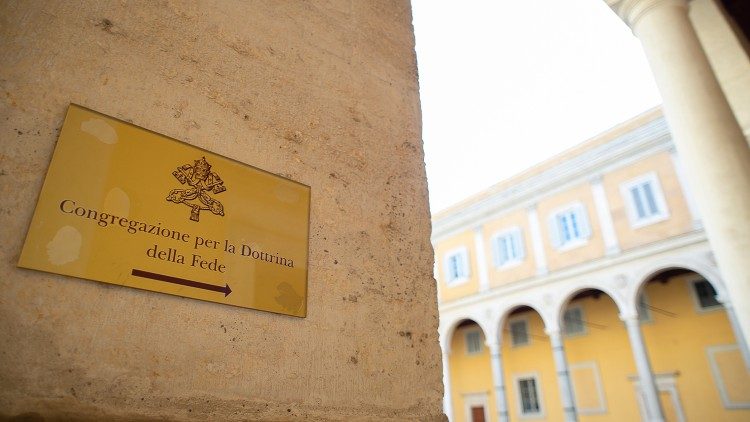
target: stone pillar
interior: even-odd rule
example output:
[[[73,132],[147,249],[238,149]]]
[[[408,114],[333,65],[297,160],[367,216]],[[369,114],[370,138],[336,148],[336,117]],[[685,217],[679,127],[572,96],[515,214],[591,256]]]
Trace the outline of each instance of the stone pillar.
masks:
[[[664,418],[655,381],[645,345],[643,339],[640,327],[640,322],[637,315],[630,315],[628,316],[621,316],[621,320],[625,323],[638,374],[641,391],[643,395],[647,421],[650,422],[664,422]]]
[[[547,330],[546,333],[550,338],[560,391],[561,401],[563,406],[564,418],[565,422],[577,422],[577,415],[575,406],[573,390],[563,344],[562,336],[560,330]]]
[[[527,209],[527,215],[529,223],[533,251],[536,264],[537,275],[546,275],[548,271],[546,260],[546,256],[544,250],[544,246],[539,219],[538,212],[535,204]]]
[[[735,337],[735,339],[740,349],[743,360],[747,369],[750,370],[750,351],[745,337],[741,331],[737,320],[737,316],[733,304],[729,299],[720,296],[716,298],[723,304],[726,311],[729,322]]]
[[[619,242],[617,237],[612,218],[610,209],[605,190],[603,185],[602,176],[597,176],[591,180],[591,188],[597,214],[603,239],[605,246],[606,255],[614,255],[620,252]]]
[[[700,229],[703,227],[695,198],[686,178],[683,164],[674,146],[670,147],[670,157],[674,167],[682,191],[692,219],[692,225],[694,229]]]
[[[488,267],[487,262],[483,231],[481,226],[479,226],[474,229],[474,237],[477,260],[477,263],[479,279],[480,293],[490,289],[489,280]]]
[[[712,70],[688,16],[687,0],[605,0],[631,28],[642,44],[662,96],[665,115],[670,126],[676,148],[685,166],[687,179],[696,199],[706,232],[730,295],[734,301],[738,322],[746,339],[750,334],[750,272],[746,268],[747,254],[750,246],[750,148]]]
[[[452,400],[451,387],[450,372],[449,361],[450,351],[443,351],[442,357],[443,375],[444,396],[443,401],[443,410],[449,421],[453,420]]]
[[[497,418],[498,422],[508,422],[509,418],[503,372],[502,361],[501,343],[499,342],[487,343],[490,353],[491,364],[492,372],[493,386],[495,394],[497,413]]]

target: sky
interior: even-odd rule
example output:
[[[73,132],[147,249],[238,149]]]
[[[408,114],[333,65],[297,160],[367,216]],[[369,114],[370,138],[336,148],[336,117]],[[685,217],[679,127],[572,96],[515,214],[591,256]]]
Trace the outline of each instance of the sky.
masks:
[[[601,0],[412,0],[423,123],[423,135],[431,208],[434,213],[547,159],[661,103],[660,97],[640,44],[629,29]]]

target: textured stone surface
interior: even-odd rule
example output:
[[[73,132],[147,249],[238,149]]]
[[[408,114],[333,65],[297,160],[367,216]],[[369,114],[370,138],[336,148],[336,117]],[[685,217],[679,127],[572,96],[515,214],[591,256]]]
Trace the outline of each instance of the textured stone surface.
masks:
[[[0,194],[0,339],[0,417],[23,416],[29,420],[58,419],[282,420],[296,418],[345,420],[440,419],[442,390],[427,192],[422,149],[416,65],[410,8],[407,1],[327,1],[107,2],[1,1],[0,5]],[[15,268],[17,260],[68,103],[74,102],[312,186],[308,318],[299,319]]]

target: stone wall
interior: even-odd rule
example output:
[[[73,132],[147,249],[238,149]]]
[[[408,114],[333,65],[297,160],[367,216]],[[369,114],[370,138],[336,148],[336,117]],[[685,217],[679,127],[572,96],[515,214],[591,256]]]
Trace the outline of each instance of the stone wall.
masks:
[[[410,6],[407,1],[288,1],[142,2],[88,1],[4,1],[0,3],[0,194],[0,339],[0,418],[59,419],[280,420],[298,418],[326,420],[442,419],[441,359],[437,338],[437,312],[426,182],[422,148],[416,64]],[[21,269],[15,267],[68,103],[76,103],[312,186],[308,318],[301,319]]]

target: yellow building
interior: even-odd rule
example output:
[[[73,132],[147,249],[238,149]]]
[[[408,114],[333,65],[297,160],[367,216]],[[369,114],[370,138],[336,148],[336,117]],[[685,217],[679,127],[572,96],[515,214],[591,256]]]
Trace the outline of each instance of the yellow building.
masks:
[[[730,302],[705,234],[662,113],[656,108],[584,144],[435,216],[433,241],[435,245],[441,319],[441,334],[445,355],[446,398],[450,400],[452,421],[495,420],[490,416],[506,412],[513,419],[563,420],[566,406],[580,421],[649,419],[649,402],[640,385],[645,373],[656,386],[659,401],[655,403],[667,420],[747,420],[750,416],[750,376],[735,335]]]
[[[451,421],[524,420],[579,421],[739,421],[750,420],[750,357],[740,321],[747,316],[746,297],[736,294],[748,272],[722,264],[719,250],[708,245],[725,235],[715,229],[722,224],[714,206],[697,202],[707,197],[705,187],[692,186],[696,151],[677,144],[677,138],[688,139],[684,117],[675,115],[675,101],[667,91],[664,108],[651,110],[551,159],[433,216],[433,242],[436,258],[445,390],[444,410]],[[749,62],[743,36],[718,2],[699,0],[690,3],[690,18],[745,137],[750,133]],[[644,11],[629,6],[649,2],[611,1],[612,5],[650,50]],[[649,18],[673,12],[666,6],[658,6]],[[725,207],[721,215],[731,219],[736,208]],[[713,189],[726,193],[731,180]],[[670,89],[655,73],[663,93]],[[740,7],[738,2],[726,2],[725,7]],[[737,228],[740,240],[747,224]],[[660,58],[649,57],[654,67]]]

